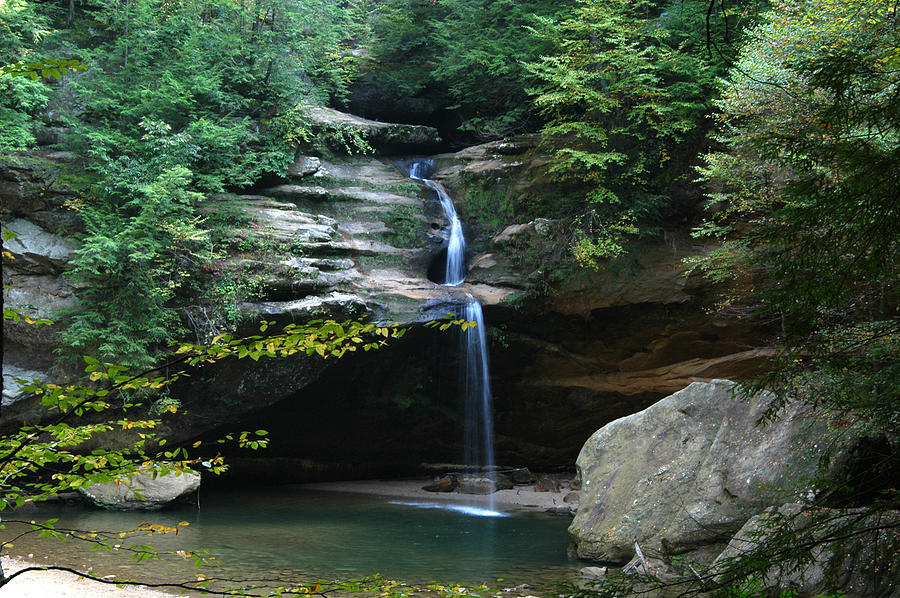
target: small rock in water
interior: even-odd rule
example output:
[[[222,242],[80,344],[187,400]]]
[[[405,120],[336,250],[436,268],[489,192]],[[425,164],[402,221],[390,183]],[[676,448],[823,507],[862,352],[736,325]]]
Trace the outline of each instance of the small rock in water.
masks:
[[[521,584],[514,587],[506,588],[503,589],[504,592],[522,592],[528,590],[533,589],[533,586],[526,584]]]
[[[588,578],[596,578],[601,577],[606,575],[608,571],[608,567],[585,567],[580,570],[580,576]]]
[[[496,491],[496,485],[492,479],[484,477],[464,477],[459,480],[457,491],[466,494],[479,494],[483,495],[490,494]]]
[[[542,476],[537,479],[534,488],[535,492],[560,492],[560,483],[556,480],[547,476]]]
[[[446,476],[430,484],[423,486],[422,489],[429,492],[451,492],[457,488],[457,481],[455,477],[451,476]]]
[[[479,476],[464,476],[459,478],[457,492],[468,494],[490,494],[498,490],[513,489],[513,484],[508,476],[501,474],[497,474],[492,478],[481,475]]]
[[[514,485],[512,480],[509,475],[503,474],[496,474],[494,477],[495,486],[496,490],[501,490],[512,489]]]
[[[580,477],[576,476],[570,481],[570,488],[573,490],[580,490],[582,485]]]
[[[531,484],[535,482],[535,477],[531,471],[527,468],[518,468],[511,471],[509,475],[514,484]]]

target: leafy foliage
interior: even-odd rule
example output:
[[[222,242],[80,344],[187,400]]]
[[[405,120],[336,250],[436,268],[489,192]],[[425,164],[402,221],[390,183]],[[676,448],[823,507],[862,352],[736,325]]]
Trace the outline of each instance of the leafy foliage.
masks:
[[[40,83],[15,77],[5,73],[0,73],[0,125],[0,149],[6,150],[22,148],[31,145],[36,141],[33,132],[36,123],[35,119],[43,108],[47,105],[49,98],[46,88]]]
[[[192,206],[201,196],[188,190],[190,172],[182,166],[174,166],[165,170],[150,183],[129,192],[130,199],[120,204],[111,199],[79,207],[87,230],[72,262],[70,274],[74,280],[85,285],[81,293],[82,304],[71,313],[69,326],[62,338],[70,355],[94,354],[103,360],[116,361],[130,367],[143,367],[152,364],[158,356],[158,347],[166,345],[177,325],[176,315],[167,305],[193,269],[208,259],[207,232],[199,227]]]
[[[526,129],[534,115],[525,91],[533,78],[525,66],[527,61],[549,49],[548,41],[527,35],[526,28],[541,17],[548,18],[561,14],[570,7],[570,2],[459,0],[440,0],[439,5],[447,12],[431,24],[431,38],[439,50],[431,76],[446,87],[449,95],[455,103],[450,109],[460,114],[461,130],[471,132],[483,139],[493,139]]]
[[[339,4],[325,0],[302,3],[268,0],[240,4],[220,0],[180,3],[163,3],[153,0],[130,3],[101,2],[88,14],[104,34],[97,45],[81,49],[94,66],[74,82],[74,91],[85,110],[72,120],[78,130],[73,142],[91,148],[92,156],[104,162],[120,152],[138,157],[143,131],[141,122],[165,122],[193,150],[181,156],[182,165],[196,172],[198,186],[205,190],[221,190],[225,184],[235,188],[251,184],[263,173],[282,172],[292,157],[285,128],[274,121],[305,99],[319,103],[341,94],[352,76],[352,67],[335,58],[341,54],[346,16]]]
[[[37,58],[34,54],[34,48],[45,37],[51,33],[50,24],[50,19],[38,4],[24,0],[8,0],[0,6],[0,64],[8,65],[22,61],[32,61]],[[8,74],[12,71],[4,69]]]
[[[540,19],[532,30],[535,36],[552,45],[554,51],[527,65],[530,72],[540,81],[532,90],[535,105],[547,120],[542,132],[554,156],[549,172],[561,182],[587,186],[583,206],[573,223],[576,231],[573,247],[575,259],[584,266],[597,267],[602,260],[622,254],[624,240],[654,224],[666,209],[669,193],[690,162],[677,154],[689,151],[703,132],[703,120],[713,94],[715,78],[723,70],[723,62],[710,62],[705,53],[703,31],[705,2],[680,2],[669,4],[652,1],[622,3],[609,0],[581,0],[571,16],[562,20]]]
[[[34,81],[40,78],[52,78],[58,81],[68,72],[75,72],[83,70],[87,68],[79,59],[63,59],[43,58],[36,61],[31,61],[27,62],[19,61],[13,64],[3,66],[0,70],[4,73],[16,76],[22,76],[27,77]]]
[[[786,401],[801,400],[824,408],[861,436],[878,439],[881,448],[852,479],[824,485],[816,503],[860,507],[835,516],[811,506],[800,513],[810,523],[799,532],[792,519],[775,521],[757,543],[724,564],[730,581],[756,576],[765,590],[830,550],[845,556],[847,538],[870,537],[863,545],[887,551],[888,556],[862,556],[858,563],[871,563],[872,596],[890,591],[878,585],[891,576],[897,543],[896,520],[888,512],[899,505],[894,480],[900,460],[896,434],[900,416],[900,319],[898,315],[898,246],[900,169],[898,37],[896,7],[886,0],[812,3],[778,0],[749,38],[723,87],[716,123],[720,148],[708,155],[700,172],[711,193],[709,220],[696,233],[725,239],[722,249],[700,262],[710,276],[720,280],[739,277],[752,293],[741,301],[752,304],[755,318],[781,324],[778,350],[767,373],[743,385],[748,394],[764,388],[777,393],[767,417],[773,418]],[[829,583],[838,588],[843,571],[825,571]]]
[[[11,0],[0,5],[0,150],[16,149],[29,146],[35,142],[33,132],[38,114],[49,102],[49,94],[45,87],[34,80],[42,76],[58,76],[66,67],[60,65],[60,60],[50,64],[34,56],[33,48],[50,32],[48,18],[33,3],[22,0]],[[29,80],[16,75],[29,76]]]
[[[900,224],[897,196],[900,168],[898,160],[897,38],[892,5],[887,2],[818,3],[814,7],[787,1],[778,3],[762,26],[755,30],[724,90],[718,121],[725,150],[709,155],[702,174],[714,191],[712,222],[721,231],[752,228],[742,235],[733,234],[722,255],[737,267],[732,272],[752,271],[763,310],[758,316],[781,321],[784,346],[770,375],[759,381],[786,396],[802,397],[840,412],[864,416],[878,429],[896,429],[900,402],[900,366],[897,359],[900,340],[897,316],[897,228]]]
[[[514,1],[408,0],[388,0],[379,3],[372,29],[369,58],[361,66],[361,70],[377,83],[379,91],[388,100],[430,106],[433,114],[440,114],[441,124],[453,123],[470,139],[492,139],[536,128],[535,114],[525,90],[533,79],[523,64],[546,49],[545,41],[527,35],[526,29],[538,15],[548,17],[563,14],[572,2],[549,2],[545,0]]]

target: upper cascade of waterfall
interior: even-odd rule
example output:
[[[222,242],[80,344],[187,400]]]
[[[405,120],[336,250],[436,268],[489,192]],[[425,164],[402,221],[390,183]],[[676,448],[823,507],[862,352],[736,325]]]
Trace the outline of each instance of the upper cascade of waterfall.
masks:
[[[458,286],[466,279],[465,254],[466,246],[461,223],[451,198],[441,184],[425,177],[426,173],[433,165],[433,160],[417,160],[411,164],[409,172],[410,178],[420,181],[435,192],[439,199],[445,215],[450,223],[450,231],[448,243],[445,273],[443,284],[450,286]]]

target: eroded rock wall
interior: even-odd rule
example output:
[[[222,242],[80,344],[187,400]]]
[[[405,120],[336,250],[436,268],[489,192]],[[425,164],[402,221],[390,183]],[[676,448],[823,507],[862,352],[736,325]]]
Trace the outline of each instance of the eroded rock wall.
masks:
[[[267,183],[245,195],[208,199],[205,209],[216,210],[219,202],[236,203],[252,220],[256,237],[279,250],[267,253],[237,248],[218,267],[236,277],[253,277],[260,281],[258,300],[240,306],[248,324],[241,332],[253,333],[260,318],[284,324],[314,317],[365,318],[415,325],[453,312],[469,293],[484,303],[490,339],[498,458],[501,463],[546,468],[570,466],[585,438],[605,423],[640,410],[694,381],[725,377],[739,379],[757,370],[767,353],[765,333],[753,324],[709,315],[714,295],[699,277],[686,277],[683,258],[702,254],[711,248],[694,245],[677,223],[656,240],[646,240],[630,258],[599,271],[566,271],[547,282],[546,264],[522,250],[524,240],[552,234],[553,221],[537,219],[515,222],[516,212],[497,210],[486,200],[507,194],[521,204],[541,203],[560,191],[542,172],[547,160],[536,151],[534,137],[495,142],[436,157],[433,177],[448,188],[467,227],[469,279],[459,287],[442,287],[427,278],[446,245],[448,227],[436,198],[404,174],[405,159],[437,142],[434,131],[371,122],[326,112],[321,126],[374,127],[386,150],[403,151],[406,157],[381,154],[335,160],[325,153],[300,155],[281,181]],[[391,463],[458,459],[461,439],[456,370],[457,341],[453,334],[418,330],[387,351],[338,360],[310,358],[229,365],[209,370],[183,390],[188,415],[165,427],[173,441],[185,441],[254,417],[261,428],[289,412],[287,435],[295,425],[304,425],[304,439],[269,452],[274,457],[325,460],[338,453],[343,464],[360,454],[380,461],[389,471]],[[61,207],[73,194],[41,183],[41,168],[7,168],[2,174],[4,224],[17,218],[64,238],[69,215]],[[48,315],[76,299],[52,246],[3,270],[14,288],[9,300],[23,306],[44,305],[37,315]],[[10,364],[28,372],[49,365],[53,338],[31,338],[5,326]],[[182,315],[204,341],[203,312],[184,309]],[[49,335],[49,330],[27,328],[30,335]]]

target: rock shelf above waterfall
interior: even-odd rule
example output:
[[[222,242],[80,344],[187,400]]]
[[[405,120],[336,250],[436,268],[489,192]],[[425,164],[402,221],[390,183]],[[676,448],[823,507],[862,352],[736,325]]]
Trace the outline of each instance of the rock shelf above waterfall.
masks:
[[[351,131],[365,139],[369,145],[379,151],[393,154],[434,151],[440,146],[442,141],[437,130],[429,126],[381,122],[338,111],[327,107],[307,105],[301,107],[301,111],[309,119],[313,134],[320,134],[336,130]]]

